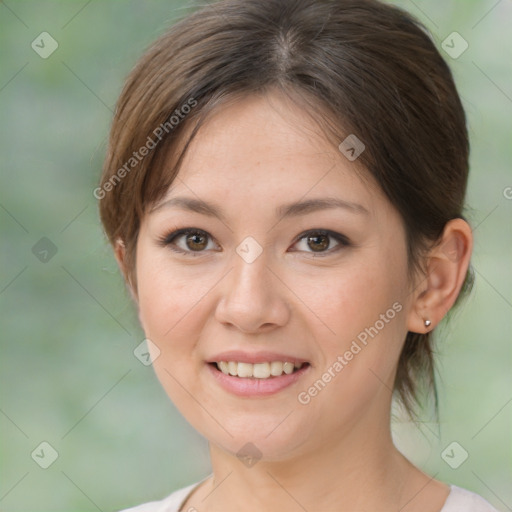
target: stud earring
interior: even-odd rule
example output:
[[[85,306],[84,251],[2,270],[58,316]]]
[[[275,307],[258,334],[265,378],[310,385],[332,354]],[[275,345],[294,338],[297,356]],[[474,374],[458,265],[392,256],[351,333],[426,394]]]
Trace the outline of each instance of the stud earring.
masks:
[[[430,327],[431,323],[431,321],[427,319],[423,321],[425,322],[424,323],[425,327]]]

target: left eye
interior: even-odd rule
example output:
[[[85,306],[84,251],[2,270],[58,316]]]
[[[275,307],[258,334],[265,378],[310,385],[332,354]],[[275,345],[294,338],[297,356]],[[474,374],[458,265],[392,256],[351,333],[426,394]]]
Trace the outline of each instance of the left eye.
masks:
[[[295,245],[300,245],[302,242],[302,248],[298,250],[320,254],[332,253],[340,248],[349,245],[349,241],[344,235],[326,230],[312,230],[298,236],[298,240]],[[331,240],[335,240],[335,245],[331,244]]]

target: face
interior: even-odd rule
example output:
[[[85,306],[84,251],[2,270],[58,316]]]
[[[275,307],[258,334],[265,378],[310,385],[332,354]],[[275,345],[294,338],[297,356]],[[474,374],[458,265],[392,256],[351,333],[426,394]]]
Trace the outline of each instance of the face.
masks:
[[[370,428],[386,428],[395,369],[407,328],[411,286],[408,279],[406,241],[400,216],[371,180],[360,178],[352,162],[332,146],[299,108],[278,95],[250,97],[220,108],[198,132],[168,193],[142,220],[136,255],[137,294],[140,320],[151,345],[156,373],[167,393],[186,419],[214,445],[234,454],[249,442],[268,460],[284,460],[325,445],[325,438],[334,442],[338,436],[367,435]]]

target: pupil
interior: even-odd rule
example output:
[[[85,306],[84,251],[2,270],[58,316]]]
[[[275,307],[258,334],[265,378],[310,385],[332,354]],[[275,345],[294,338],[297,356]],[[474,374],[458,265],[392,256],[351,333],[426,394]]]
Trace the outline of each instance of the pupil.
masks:
[[[202,234],[194,233],[196,234],[192,234],[187,237],[187,244],[188,244],[190,249],[203,249],[205,245],[205,238]]]
[[[315,251],[319,252],[318,249],[323,250],[323,249],[327,249],[329,245],[329,240],[327,236],[322,234],[321,235],[313,236],[309,236],[308,239],[308,245],[312,242],[317,245],[310,245],[310,249],[311,248]]]

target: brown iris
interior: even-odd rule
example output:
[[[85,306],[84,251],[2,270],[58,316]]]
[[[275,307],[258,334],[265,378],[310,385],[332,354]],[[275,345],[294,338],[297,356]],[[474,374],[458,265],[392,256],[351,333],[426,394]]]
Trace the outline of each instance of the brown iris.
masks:
[[[318,234],[316,235],[312,235],[307,237],[307,241],[308,245],[313,251],[317,252],[321,252],[329,247],[329,237],[324,234]]]
[[[188,248],[194,251],[199,251],[205,249],[207,245],[207,236],[198,232],[196,232],[187,234],[186,239],[186,243]]]

